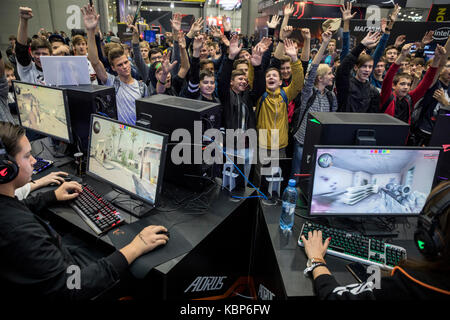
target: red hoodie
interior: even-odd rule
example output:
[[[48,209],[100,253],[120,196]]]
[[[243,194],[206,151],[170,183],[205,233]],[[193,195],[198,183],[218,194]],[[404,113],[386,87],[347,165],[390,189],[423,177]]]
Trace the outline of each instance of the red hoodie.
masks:
[[[383,81],[380,100],[380,110],[393,94],[394,98],[389,104],[384,112],[390,115],[395,117],[396,113],[397,102],[397,98],[395,94],[392,90],[393,79],[395,75],[400,67],[400,65],[393,63],[387,72]],[[416,88],[407,93],[411,99],[411,105],[409,105],[408,123],[409,125],[411,121],[411,117],[412,109],[417,102],[423,97],[431,85],[438,69],[434,67],[430,67],[427,71],[424,77]]]

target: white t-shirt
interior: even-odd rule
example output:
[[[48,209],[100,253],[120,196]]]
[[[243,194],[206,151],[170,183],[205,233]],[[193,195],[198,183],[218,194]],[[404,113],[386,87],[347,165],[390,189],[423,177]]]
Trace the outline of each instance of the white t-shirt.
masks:
[[[135,125],[136,121],[136,111],[135,100],[141,98],[141,94],[139,88],[139,84],[137,80],[133,79],[134,80],[132,84],[127,84],[119,80],[120,81],[120,85],[116,93],[116,100],[118,119],[121,122],[127,123],[131,125]],[[115,76],[108,73],[108,77],[105,86],[114,86]],[[148,93],[144,94],[148,96]]]
[[[36,67],[35,63],[33,61],[27,66],[22,66],[16,59],[17,63],[17,70],[21,81],[29,83],[38,84],[44,84],[45,86],[43,71],[39,71]]]

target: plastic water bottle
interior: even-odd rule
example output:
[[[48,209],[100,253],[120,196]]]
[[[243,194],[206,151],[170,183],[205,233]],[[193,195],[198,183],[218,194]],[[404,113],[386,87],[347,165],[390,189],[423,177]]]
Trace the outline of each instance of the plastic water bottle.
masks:
[[[280,228],[284,231],[290,231],[294,223],[294,214],[298,195],[295,187],[297,182],[293,179],[290,179],[288,183],[288,187],[284,190],[282,198],[282,210],[280,218]]]

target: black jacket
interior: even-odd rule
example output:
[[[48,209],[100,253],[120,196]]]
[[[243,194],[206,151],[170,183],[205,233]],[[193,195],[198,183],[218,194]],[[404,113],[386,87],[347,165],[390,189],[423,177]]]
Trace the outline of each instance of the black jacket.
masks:
[[[83,266],[77,258],[75,253],[71,253],[61,242],[61,238],[48,223],[39,216],[50,203],[56,201],[54,192],[50,191],[33,197],[29,197],[22,202],[14,198],[0,195],[0,281],[3,294],[7,293],[10,297],[59,300],[86,300],[96,297],[119,282],[121,274],[127,269],[128,264],[125,258],[118,250],[111,255]],[[75,273],[68,268],[73,265],[80,267],[80,289],[69,289],[68,284]]]
[[[249,89],[240,94],[236,94],[230,87],[231,76],[233,63],[234,60],[230,60],[227,55],[223,59],[223,63],[220,74],[218,78],[218,86],[219,98],[223,107],[223,111],[222,122],[226,130],[227,129],[237,129],[241,128],[241,124],[243,109],[245,107],[245,129],[256,129],[256,119],[253,107],[258,97],[255,91],[255,83],[262,78],[261,69],[260,67],[255,67],[254,82],[253,91],[249,91]]]
[[[405,270],[399,268],[394,270],[394,275],[387,277],[382,277],[380,283],[379,289],[377,289],[368,282],[358,283],[345,286],[340,286],[332,275],[321,275],[314,280],[315,289],[319,299],[326,300],[424,300],[435,300],[450,299],[450,275],[436,272],[423,272],[416,270]]]
[[[360,44],[352,50],[343,60],[337,70],[335,79],[337,94],[338,105],[339,107],[338,111],[345,112],[374,113],[379,112],[380,95],[377,89],[371,84],[369,80],[364,83],[360,82],[350,74],[360,54],[366,46]]]

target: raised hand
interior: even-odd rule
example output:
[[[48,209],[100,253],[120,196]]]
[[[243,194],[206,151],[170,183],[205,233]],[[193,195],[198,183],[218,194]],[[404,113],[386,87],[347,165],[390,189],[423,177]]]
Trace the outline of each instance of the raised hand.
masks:
[[[222,34],[220,28],[216,26],[211,25],[210,28],[211,33],[214,38],[220,38]]]
[[[390,21],[395,22],[401,9],[401,7],[397,4],[396,3],[392,12],[388,17]]]
[[[226,15],[223,15],[222,18],[222,24],[225,32],[227,32],[231,31],[231,23],[229,19]]]
[[[327,43],[329,43],[331,39],[333,34],[331,30],[328,30],[322,33],[322,42]]]
[[[281,21],[281,17],[277,15],[273,15],[269,23],[268,21],[267,24],[268,28],[275,29],[280,22]]]
[[[292,4],[287,4],[284,8],[284,16],[291,16],[294,12],[295,8],[294,10],[294,5]]]
[[[347,2],[347,6],[345,2],[340,9],[340,10],[342,14],[342,18],[344,22],[346,21],[350,21],[357,13],[358,12],[351,13],[352,8],[352,4],[351,2]]]
[[[172,32],[174,33],[178,33],[178,32],[181,28],[181,23],[182,17],[181,13],[174,13],[172,19],[170,19],[171,24],[172,28]]]
[[[139,32],[137,27],[135,26],[137,25],[133,25],[133,17],[130,15],[128,15],[126,19],[127,21],[127,27],[131,29],[133,33],[133,36],[138,38],[139,40]]]
[[[406,57],[409,53],[411,49],[411,48],[414,43],[409,43],[407,44],[402,47],[401,54],[404,57]]]
[[[201,16],[200,18],[196,19],[194,23],[192,24],[189,32],[188,33],[188,37],[190,34],[190,38],[191,38],[197,33],[203,30],[204,20]]]
[[[434,31],[432,30],[427,32],[426,32],[421,41],[422,44],[425,45],[426,45],[432,42],[433,41],[433,37]]]
[[[380,32],[369,32],[363,40],[361,40],[361,44],[363,44],[366,48],[371,49],[377,45],[379,41],[381,36]]]
[[[193,42],[193,51],[197,51],[199,52],[203,46],[206,39],[203,35],[196,35]]]
[[[27,7],[19,7],[19,18],[24,20],[28,20],[32,18],[33,17],[33,13],[31,8]]]
[[[88,5],[87,5],[80,9],[82,11],[84,24],[86,29],[91,31],[95,31],[99,22],[99,17],[101,16],[96,13],[95,7]]]
[[[174,67],[177,63],[179,61],[176,61],[176,60],[171,63],[170,62],[170,58],[169,53],[165,52],[162,57],[161,66],[163,75],[167,75]]]
[[[406,35],[399,35],[396,39],[394,45],[395,47],[399,47],[404,43],[406,39]]]
[[[242,42],[240,45],[239,42],[239,37],[237,34],[233,34],[233,35],[230,40],[229,53],[229,57],[232,61],[237,56],[242,49],[243,45]]]
[[[280,32],[280,39],[283,40],[289,38],[293,31],[293,27],[291,26],[285,26]]]
[[[297,51],[296,49],[293,41],[289,39],[285,39],[287,40],[284,40],[284,47],[286,55],[287,55],[292,58],[291,59],[294,63],[297,59]]]
[[[309,39],[311,39],[310,29],[308,28],[302,28],[301,30],[301,34],[304,40]]]
[[[264,45],[263,45],[260,43],[258,43],[252,50],[252,54],[250,58],[250,61],[253,66],[258,66],[260,65],[262,61],[262,57],[264,53]]]

